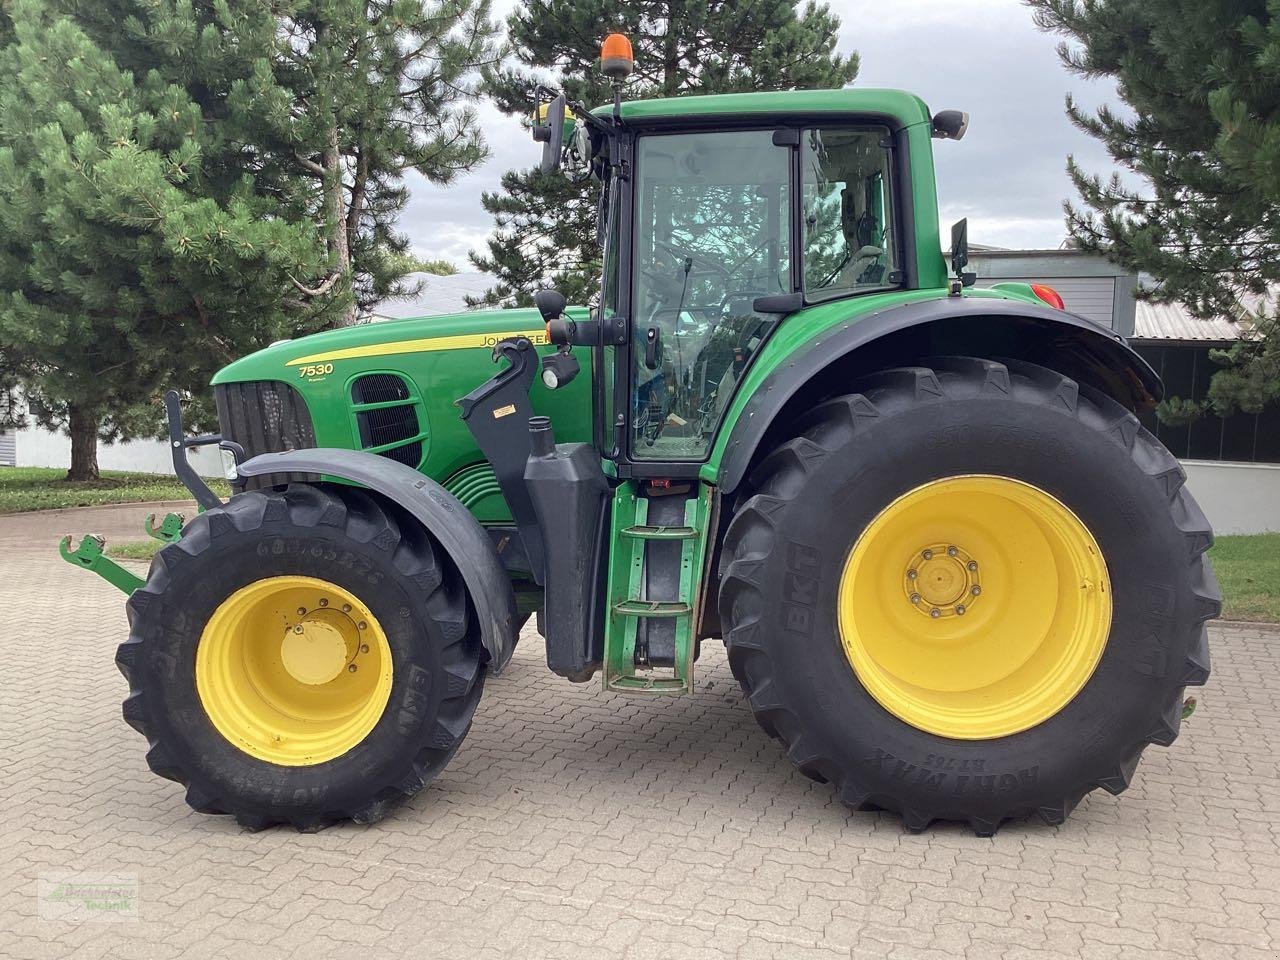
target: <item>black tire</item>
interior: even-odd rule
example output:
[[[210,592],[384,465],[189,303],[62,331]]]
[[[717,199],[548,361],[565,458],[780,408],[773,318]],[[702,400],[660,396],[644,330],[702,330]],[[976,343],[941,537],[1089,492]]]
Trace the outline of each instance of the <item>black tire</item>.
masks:
[[[144,587],[132,594],[127,607],[131,634],[117,651],[117,664],[131,687],[122,709],[126,721],[149,740],[147,762],[154,773],[185,785],[187,804],[201,813],[232,814],[243,827],[256,830],[282,822],[308,832],[347,818],[364,824],[380,820],[401,800],[419,791],[441,771],[464,739],[483,687],[484,669],[460,575],[419,525],[363,491],[348,487],[296,484],[280,492],[246,492],[190,521],[181,539],[158,552]],[[201,705],[196,685],[195,656],[204,626],[217,606],[235,591],[259,579],[284,575],[311,576],[332,582],[359,597],[381,624],[391,649],[393,672],[389,702],[368,736],[335,759],[307,766],[281,766],[244,753],[220,734]]]
[[[736,509],[722,552],[719,606],[730,663],[762,728],[781,741],[794,764],[809,777],[833,783],[850,808],[897,810],[909,830],[922,830],[936,819],[967,821],[979,835],[992,835],[1005,819],[1037,814],[1048,824],[1060,824],[1085,794],[1098,787],[1117,794],[1128,786],[1144,747],[1171,744],[1179,730],[1184,686],[1204,684],[1210,671],[1206,623],[1220,612],[1220,593],[1205,554],[1213,540],[1206,518],[1183,486],[1185,476],[1177,460],[1118,403],[1055,372],[1028,364],[953,357],[879,373],[858,384],[859,392],[824,402],[798,423],[795,438],[774,449],[751,475],[750,496]],[[862,530],[895,498],[927,481],[965,474],[996,474],[1035,484],[1071,508],[1094,535],[1105,557],[1112,586],[1112,629],[1095,672],[1071,702],[1052,717],[1020,733],[989,740],[949,739],[913,727],[887,711],[863,688],[842,649],[836,619],[836,589],[846,556]]]

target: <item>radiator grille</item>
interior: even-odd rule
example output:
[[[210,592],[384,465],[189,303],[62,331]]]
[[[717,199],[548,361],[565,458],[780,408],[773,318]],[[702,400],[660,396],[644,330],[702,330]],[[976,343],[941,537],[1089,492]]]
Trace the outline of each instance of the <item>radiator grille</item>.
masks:
[[[297,392],[287,384],[273,381],[251,381],[216,385],[215,392],[220,432],[224,438],[240,443],[248,458],[265,453],[316,447],[314,427],[305,403]],[[272,474],[247,479],[246,489],[272,486],[287,482],[286,474]],[[318,476],[308,475],[300,479],[319,480]]]

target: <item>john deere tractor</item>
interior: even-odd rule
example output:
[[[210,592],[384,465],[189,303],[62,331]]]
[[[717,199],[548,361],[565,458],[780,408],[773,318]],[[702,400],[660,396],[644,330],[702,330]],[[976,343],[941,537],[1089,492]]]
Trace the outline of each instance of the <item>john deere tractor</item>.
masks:
[[[1187,687],[1208,679],[1206,623],[1219,612],[1219,593],[1205,554],[1213,537],[1175,459],[1137,420],[1162,397],[1158,376],[1111,330],[1069,312],[1051,288],[1014,282],[976,289],[958,224],[948,266],[941,250],[931,139],[961,139],[968,118],[895,90],[843,89],[623,101],[618,86],[631,68],[629,44],[612,36],[601,64],[615,81],[615,102],[590,110],[549,92],[532,125],[546,171],[599,179],[603,276],[595,309],[569,307],[555,290],[540,292],[535,307],[373,323],[279,343],[227,366],[213,380],[221,434],[186,437],[175,394],[169,398],[175,464],[204,511],[152,528],[166,539],[144,583],[114,569],[91,540],[67,556],[124,586],[131,632],[116,659],[130,686],[123,716],[148,741],[151,770],[184,785],[189,805],[257,829],[281,822],[308,831],[338,820],[375,821],[436,777],[464,740],[488,675],[502,673],[532,615],[554,674],[636,696],[692,695],[701,644],[720,637],[754,717],[804,775],[830,784],[849,808],[896,810],[912,831],[939,819],[967,821],[982,836],[1029,814],[1057,825],[1090,790],[1124,791],[1146,746],[1176,739]],[[233,497],[221,503],[186,464],[187,449],[217,443],[234,457]]]

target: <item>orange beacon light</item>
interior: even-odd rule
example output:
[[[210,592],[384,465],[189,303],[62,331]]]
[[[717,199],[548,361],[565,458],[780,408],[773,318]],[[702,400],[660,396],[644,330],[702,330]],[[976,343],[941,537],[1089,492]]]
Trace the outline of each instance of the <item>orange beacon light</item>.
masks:
[[[615,82],[623,80],[632,73],[634,66],[634,56],[630,41],[623,33],[610,33],[602,42],[600,63],[602,72]]]

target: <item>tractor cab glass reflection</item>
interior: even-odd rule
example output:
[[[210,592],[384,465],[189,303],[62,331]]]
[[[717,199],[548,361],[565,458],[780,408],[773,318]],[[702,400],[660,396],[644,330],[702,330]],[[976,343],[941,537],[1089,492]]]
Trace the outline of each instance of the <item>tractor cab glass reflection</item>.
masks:
[[[738,376],[778,316],[757,314],[752,305],[757,297],[792,292],[789,149],[774,145],[771,130],[646,136],[639,140],[635,246],[636,256],[632,449],[636,458],[671,460],[703,460]]]

